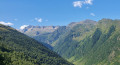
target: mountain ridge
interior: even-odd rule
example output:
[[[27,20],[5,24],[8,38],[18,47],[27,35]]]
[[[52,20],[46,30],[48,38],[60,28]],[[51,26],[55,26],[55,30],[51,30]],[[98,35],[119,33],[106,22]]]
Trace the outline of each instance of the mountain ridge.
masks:
[[[26,27],[22,30],[19,31],[25,34],[29,34],[29,36],[37,36],[43,34],[47,33],[45,34],[50,33],[54,32],[58,27],[59,29],[59,26],[34,26],[30,25]]]

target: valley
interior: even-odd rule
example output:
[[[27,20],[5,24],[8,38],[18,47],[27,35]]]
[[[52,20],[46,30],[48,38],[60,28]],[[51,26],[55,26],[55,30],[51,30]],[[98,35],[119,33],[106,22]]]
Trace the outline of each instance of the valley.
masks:
[[[120,65],[120,14],[120,0],[0,0],[0,65]]]

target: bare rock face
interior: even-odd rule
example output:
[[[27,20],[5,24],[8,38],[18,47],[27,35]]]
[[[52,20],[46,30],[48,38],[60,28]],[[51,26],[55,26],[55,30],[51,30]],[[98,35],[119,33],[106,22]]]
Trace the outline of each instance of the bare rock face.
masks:
[[[22,30],[20,31],[23,33],[28,35],[29,36],[37,36],[43,34],[51,33],[55,31],[55,30],[59,28],[59,26],[33,26],[29,25],[29,26],[25,28]]]

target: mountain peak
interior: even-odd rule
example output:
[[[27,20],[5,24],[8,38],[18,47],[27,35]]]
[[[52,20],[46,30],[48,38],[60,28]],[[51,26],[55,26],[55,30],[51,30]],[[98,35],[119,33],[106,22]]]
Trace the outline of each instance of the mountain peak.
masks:
[[[98,22],[88,19],[86,19],[86,20],[78,22],[73,22],[68,25],[68,27],[73,27],[78,24],[94,24],[94,25]]]
[[[85,24],[85,23],[90,24],[96,24],[96,21],[90,20],[91,19],[87,19],[85,20],[80,22],[80,23]]]

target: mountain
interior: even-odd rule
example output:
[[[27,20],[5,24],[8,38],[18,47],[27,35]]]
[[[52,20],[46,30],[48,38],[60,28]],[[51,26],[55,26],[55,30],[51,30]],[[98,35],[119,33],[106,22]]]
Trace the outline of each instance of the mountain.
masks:
[[[95,21],[88,19],[86,19],[86,20],[78,22],[73,22],[68,25],[68,27],[72,27],[71,28],[77,25],[78,24],[94,24],[95,26],[96,22]]]
[[[96,22],[92,20],[87,19],[87,20],[79,22],[73,22],[71,23],[67,26],[59,26],[55,31],[51,33],[47,33],[46,35],[46,33],[41,35],[33,36],[33,38],[41,42],[43,42],[54,46],[55,45],[50,43],[53,43],[55,41],[62,35],[66,32],[67,32],[73,27],[78,24],[93,24],[91,23],[96,24]],[[26,35],[30,36],[27,34],[26,34]],[[24,32],[24,34],[25,34],[25,33]]]
[[[54,51],[56,52],[61,56],[70,62],[71,62],[76,65],[120,65],[120,32],[120,20],[104,19],[100,20],[97,22],[90,20],[87,19],[87,20],[79,22],[73,22],[68,25],[69,26],[61,26],[53,32],[49,34],[40,35],[33,37],[35,39],[39,41],[45,42],[46,43],[52,46]]]
[[[40,42],[44,42],[44,44],[48,44],[52,46],[52,43],[57,40],[60,36],[66,32],[65,30],[67,30],[66,27],[67,26],[61,26],[53,32],[48,34],[44,34],[33,37],[35,39],[39,41]],[[48,46],[48,48],[49,48],[49,47]]]
[[[60,27],[58,26],[34,26],[30,25],[26,27],[22,30],[21,31],[21,32],[30,36],[31,36],[31,37],[40,35],[44,34],[48,34],[53,32],[58,28]]]
[[[87,19],[87,20],[79,22],[73,22],[71,23],[67,26],[58,26],[60,27],[53,32],[49,34],[44,34],[32,37],[35,39],[39,41],[39,42],[43,42],[48,44],[52,46],[55,46],[56,42],[57,44],[58,39],[62,39],[71,32],[71,28],[72,30],[74,26],[75,27],[83,25],[83,26],[86,25],[90,25],[91,28],[93,26],[97,23],[95,21]],[[79,27],[78,30],[73,30],[75,31],[79,31]],[[77,32],[76,35],[78,34]],[[88,26],[87,28],[89,28]]]
[[[53,37],[49,37],[49,35],[50,35],[56,30],[62,26],[34,26],[30,25],[26,27],[22,30],[19,30],[20,32],[25,34],[33,38],[34,38],[43,44],[45,46],[52,50],[53,48],[52,49],[51,45],[48,44],[52,42],[51,41],[48,41],[48,37],[49,39],[49,40]],[[38,38],[37,39],[37,37],[38,37]],[[40,40],[38,40],[38,39],[39,39]]]
[[[71,30],[71,32],[69,32],[62,37],[62,38],[57,41],[55,46],[54,47],[54,51],[55,51],[60,55],[65,58],[69,61],[72,62],[77,65],[119,65],[120,63],[120,46],[119,42],[120,42],[119,38],[120,32],[119,33],[120,29],[119,30],[120,26],[120,20],[103,19],[101,20],[96,24],[94,25],[89,24],[85,24],[74,26]]]
[[[62,58],[54,52],[50,50],[44,46],[42,46],[44,45],[31,38],[23,34],[12,28],[8,26],[5,26],[0,24],[0,65],[73,65]]]

